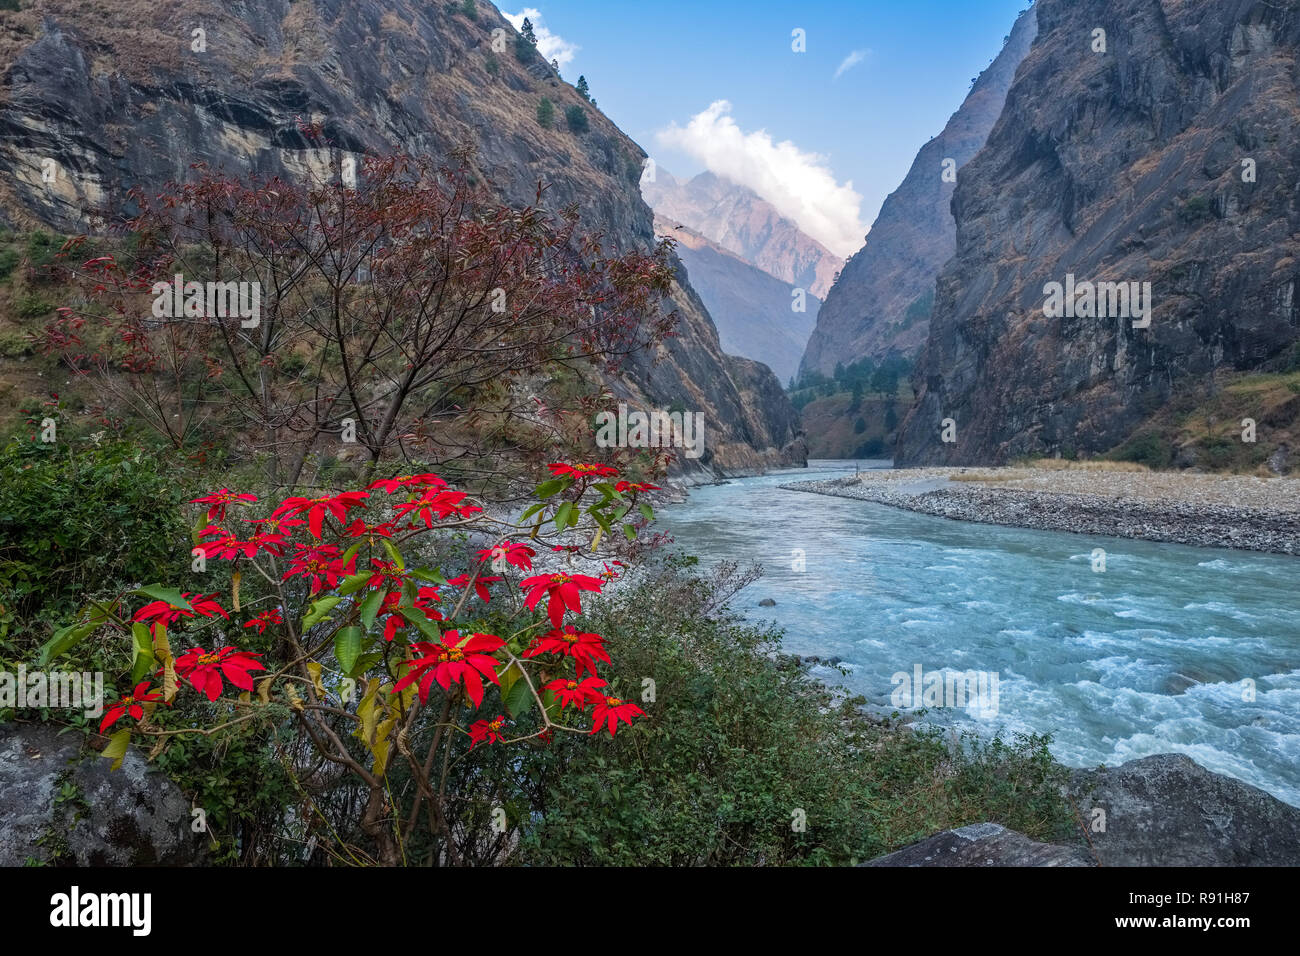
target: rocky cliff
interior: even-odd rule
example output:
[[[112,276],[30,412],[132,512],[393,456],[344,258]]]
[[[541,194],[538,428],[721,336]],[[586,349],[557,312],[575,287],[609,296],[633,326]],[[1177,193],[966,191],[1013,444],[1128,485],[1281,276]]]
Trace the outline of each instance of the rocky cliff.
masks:
[[[645,199],[660,216],[684,225],[782,282],[807,291],[820,299],[824,298],[843,262],[820,243],[800,231],[798,226],[751,190],[710,172],[704,172],[683,183],[659,166],[651,179],[647,173],[641,184]]]
[[[903,182],[886,200],[861,250],[848,260],[827,296],[802,361],[802,370],[831,374],[837,363],[849,364],[867,356],[878,360],[892,353],[910,356],[918,352],[927,338],[936,277],[955,251],[956,226],[949,208],[956,178],[951,175],[977,154],[998,118],[1013,78],[1038,30],[1033,8],[1020,14],[1001,52],[981,75],[941,133],[922,147]]]
[[[516,56],[515,31],[490,4],[433,3],[420,0],[253,0],[233,4],[188,0],[159,5],[135,0],[38,0],[19,11],[0,11],[0,207],[15,227],[44,223],[65,231],[88,229],[87,209],[113,205],[130,185],[189,179],[193,163],[286,176],[331,175],[345,156],[396,150],[439,157],[469,139],[477,145],[479,173],[510,202],[531,204],[538,180],[551,184],[547,202],[554,208],[578,202],[586,229],[604,231],[607,251],[649,247],[654,240],[651,212],[637,190],[645,153],[555,74],[531,47]],[[779,389],[763,389],[765,407],[749,407],[731,376],[714,327],[697,296],[685,287],[674,298],[682,317],[679,335],[666,344],[657,367],[642,360],[619,385],[650,404],[664,406],[679,400],[705,415],[717,469],[747,469],[799,461],[798,424]],[[313,148],[298,129],[303,122],[320,122],[331,148]],[[563,112],[574,105],[585,109],[591,127],[580,134],[567,129]],[[541,97],[552,99],[558,123],[546,130],[536,120]]]
[[[816,320],[821,302],[810,293],[795,299],[795,287],[757,268],[736,254],[683,225],[656,217],[656,233],[676,240],[678,255],[686,269],[689,283],[698,292],[718,330],[722,346],[728,353],[760,362],[772,370],[780,383],[787,382],[797,374],[799,360]],[[794,307],[801,303],[804,311],[795,311]]]
[[[914,380],[919,399],[901,429],[896,455],[901,464],[999,462],[1023,455],[1093,453],[1113,448],[1181,392],[1207,389],[1215,370],[1274,368],[1300,338],[1300,304],[1296,299],[1300,246],[1300,94],[1296,66],[1300,43],[1300,8],[1274,0],[1038,0],[1039,35],[1016,75],[1002,115],[981,152],[961,171],[952,203],[958,229],[956,254],[938,281],[930,335]],[[1147,318],[1126,317],[1117,289],[1094,301],[1097,282],[1149,283],[1154,309]],[[1049,282],[1076,287],[1077,308],[1046,309]],[[941,440],[946,418],[954,441]]]

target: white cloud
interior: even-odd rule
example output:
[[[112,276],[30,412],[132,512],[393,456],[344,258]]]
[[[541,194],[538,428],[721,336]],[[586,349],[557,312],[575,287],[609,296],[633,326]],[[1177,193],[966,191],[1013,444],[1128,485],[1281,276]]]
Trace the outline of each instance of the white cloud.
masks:
[[[852,182],[838,183],[824,156],[803,151],[790,141],[775,142],[765,130],[744,133],[729,114],[732,107],[727,100],[717,100],[682,127],[675,124],[655,134],[660,145],[683,150],[714,173],[753,190],[806,233],[843,258],[860,249],[866,229],[858,215],[862,198],[853,188]]]
[[[834,79],[838,79],[841,75],[860,63],[865,59],[871,50],[855,50],[849,53],[839,65],[834,74]]]
[[[544,26],[542,13],[537,8],[526,8],[515,15],[503,11],[503,15],[516,29],[521,31],[525,17],[532,22],[538,42],[537,46],[540,53],[548,63],[553,59],[562,67],[568,65],[581,47],[564,39]]]

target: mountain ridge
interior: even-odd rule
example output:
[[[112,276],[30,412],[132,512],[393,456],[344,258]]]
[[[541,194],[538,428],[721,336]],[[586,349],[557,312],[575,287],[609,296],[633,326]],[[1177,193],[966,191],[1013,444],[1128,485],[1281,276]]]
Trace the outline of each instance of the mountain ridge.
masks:
[[[849,364],[863,358],[882,359],[893,353],[909,357],[920,351],[927,337],[935,279],[956,248],[956,226],[949,207],[956,182],[943,179],[944,160],[952,159],[959,170],[979,151],[999,116],[1013,76],[1038,31],[1033,7],[1020,14],[1001,50],[939,134],[922,146],[902,183],[887,197],[860,250],[847,261],[826,297],[801,363],[801,371],[830,374],[838,363]]]

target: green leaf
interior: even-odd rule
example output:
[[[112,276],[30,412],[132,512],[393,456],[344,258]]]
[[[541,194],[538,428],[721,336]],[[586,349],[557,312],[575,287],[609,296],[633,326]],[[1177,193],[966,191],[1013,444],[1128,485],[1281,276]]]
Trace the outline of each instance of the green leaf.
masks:
[[[654,515],[652,507],[646,502],[639,503],[639,511],[647,521],[654,521]]]
[[[152,669],[156,662],[153,647],[153,639],[148,626],[141,622],[135,622],[132,626],[132,632],[134,644],[131,682],[133,686],[137,683]]]
[[[410,576],[416,579],[441,585],[447,585],[447,580],[441,573],[436,570],[430,570],[429,569],[414,569],[409,572]]]
[[[352,575],[346,578],[339,587],[339,594],[345,596],[352,594],[364,587],[371,577],[373,572],[364,572]]]
[[[349,626],[340,629],[335,636],[335,654],[344,673],[350,676],[360,657],[363,645],[362,630],[356,626]]]
[[[113,761],[110,770],[115,771],[119,769],[126,754],[132,732],[127,728],[114,733],[111,737],[109,743],[101,753],[102,757]]]
[[[624,524],[623,529],[625,535],[628,541],[634,541],[637,535],[635,527],[631,524]]]
[[[547,506],[543,503],[538,503],[531,506],[523,512],[519,520],[521,524],[526,521],[535,514],[542,510]]]
[[[557,478],[542,482],[535,490],[535,496],[543,499],[551,497],[563,490],[569,483],[568,479],[562,478]]]
[[[397,611],[417,628],[425,637],[436,643],[441,642],[441,633],[433,623],[426,616],[423,611],[412,607],[404,606],[398,606]]]
[[[385,597],[385,591],[377,589],[370,592],[361,604],[361,621],[364,628],[368,629],[373,625],[378,611]]]
[[[400,552],[390,540],[385,538],[381,540],[381,544],[388,554],[390,558],[397,566],[400,570],[405,570],[405,562]]]
[[[302,630],[305,631],[326,618],[331,610],[343,599],[339,595],[330,595],[321,598],[312,603],[308,613],[302,620]]]
[[[363,538],[354,543],[343,555],[341,559],[343,565],[346,566],[359,551],[365,542]]]
[[[161,600],[181,610],[194,610],[179,590],[164,587],[160,585],[152,585],[138,589],[135,593],[141,595],[150,597],[156,600]]]
[[[45,666],[53,659],[65,653],[94,631],[99,626],[94,621],[66,626],[58,630],[40,649],[38,659],[41,666]]]
[[[526,680],[517,678],[512,683],[508,691],[504,689],[504,680],[501,696],[504,705],[512,719],[518,719],[530,710],[534,702],[533,694]]]
[[[573,503],[566,501],[559,506],[556,511],[553,520],[557,530],[562,530],[566,527],[570,513],[573,511]]]

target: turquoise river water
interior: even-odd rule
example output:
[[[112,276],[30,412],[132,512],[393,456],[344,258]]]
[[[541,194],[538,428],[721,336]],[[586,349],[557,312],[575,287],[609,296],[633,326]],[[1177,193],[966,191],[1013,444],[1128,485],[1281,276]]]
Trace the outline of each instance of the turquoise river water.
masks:
[[[1154,753],[1183,752],[1208,768],[1253,784],[1300,806],[1300,617],[1297,613],[1300,558],[1019,529],[946,520],[870,503],[779,489],[778,484],[843,475],[846,462],[813,462],[810,468],[696,488],[685,503],[661,509],[660,525],[707,565],[723,559],[761,563],[766,573],[733,602],[751,621],[773,620],[785,630],[785,648],[792,653],[841,658],[851,674],[819,669],[815,673],[891,710],[908,686],[894,674],[978,672],[996,677],[997,696],[929,708],[927,719],[987,733],[995,730],[1051,732],[1055,758],[1070,766],[1114,765]],[[1097,548],[1105,551],[1105,571],[1094,570]],[[758,607],[764,597],[776,600],[776,607]]]

